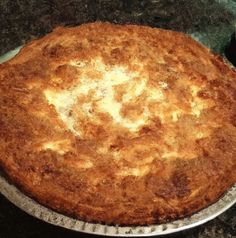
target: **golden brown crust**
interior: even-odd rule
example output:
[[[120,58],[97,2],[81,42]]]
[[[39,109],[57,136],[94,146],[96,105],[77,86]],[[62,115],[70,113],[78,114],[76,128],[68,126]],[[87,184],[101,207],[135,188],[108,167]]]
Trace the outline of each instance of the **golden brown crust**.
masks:
[[[184,34],[165,30],[141,26],[127,25],[123,26],[97,22],[72,28],[58,28],[43,38],[33,41],[25,46],[15,58],[0,66],[0,166],[10,179],[24,191],[44,205],[56,210],[85,220],[109,224],[131,225],[159,223],[191,214],[214,202],[230,187],[236,182],[236,73],[225,64],[220,57],[213,54],[207,49]]]

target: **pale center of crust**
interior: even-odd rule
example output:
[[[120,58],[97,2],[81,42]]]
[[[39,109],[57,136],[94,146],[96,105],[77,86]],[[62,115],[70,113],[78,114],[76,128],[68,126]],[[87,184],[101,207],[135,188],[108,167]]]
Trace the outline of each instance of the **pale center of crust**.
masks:
[[[162,102],[165,98],[163,90],[168,87],[167,82],[161,82],[158,88],[147,86],[148,77],[142,72],[133,72],[121,66],[116,66],[110,67],[108,71],[105,64],[103,64],[101,60],[97,59],[93,64],[98,72],[102,74],[97,78],[88,78],[85,72],[78,80],[78,84],[71,87],[65,90],[58,90],[48,89],[44,91],[45,96],[50,104],[54,105],[61,118],[67,126],[74,134],[83,138],[83,134],[78,126],[76,126],[81,117],[70,116],[72,111],[76,114],[83,114],[82,117],[93,118],[94,123],[101,124],[101,121],[97,112],[106,113],[112,119],[113,123],[128,129],[132,132],[138,131],[140,127],[148,123],[150,112],[148,106],[149,102]],[[143,108],[140,112],[136,113],[134,107],[133,109],[136,114],[133,118],[132,115],[124,116],[121,112],[125,104],[130,104],[135,107],[136,102],[139,96],[144,96]],[[122,98],[119,100],[116,99],[116,89],[123,88],[121,93]],[[75,65],[83,66],[84,62],[73,62],[69,64],[78,67]],[[77,101],[81,99],[85,101],[79,103]],[[160,111],[160,116],[164,118],[164,117]]]

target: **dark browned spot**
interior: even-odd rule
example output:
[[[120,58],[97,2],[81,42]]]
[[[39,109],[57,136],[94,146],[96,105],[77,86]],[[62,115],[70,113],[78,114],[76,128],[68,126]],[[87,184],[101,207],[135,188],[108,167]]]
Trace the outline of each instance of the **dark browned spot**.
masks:
[[[171,178],[171,180],[174,186],[175,190],[175,192],[176,196],[180,198],[186,196],[190,193],[189,187],[189,180],[187,176],[184,172],[176,170],[172,175]]]

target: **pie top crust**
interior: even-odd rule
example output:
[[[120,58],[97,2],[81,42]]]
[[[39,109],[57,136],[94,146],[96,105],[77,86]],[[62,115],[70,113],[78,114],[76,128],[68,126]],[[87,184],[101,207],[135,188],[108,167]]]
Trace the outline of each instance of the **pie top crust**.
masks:
[[[44,205],[63,213],[88,221],[110,224],[131,225],[140,225],[164,222],[191,214],[214,202],[230,187],[236,182],[236,73],[217,56],[185,34],[143,26],[127,25],[117,25],[97,22],[70,28],[57,28],[45,37],[33,41],[23,47],[18,55],[0,67],[0,166],[5,175],[26,193]]]

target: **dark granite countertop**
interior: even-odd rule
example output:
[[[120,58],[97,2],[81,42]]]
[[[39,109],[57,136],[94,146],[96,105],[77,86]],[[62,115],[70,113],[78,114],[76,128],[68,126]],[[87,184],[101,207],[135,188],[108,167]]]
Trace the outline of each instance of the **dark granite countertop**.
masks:
[[[50,1],[44,0],[0,0],[0,55],[48,32],[58,25],[63,25],[70,26],[98,20],[103,21],[108,21],[116,23],[131,23],[147,25],[186,32],[218,53],[223,53],[225,47],[228,43],[234,30],[234,25],[236,21],[236,0],[171,0],[81,0],[54,0]],[[70,231],[47,224],[28,215],[17,208],[0,195],[0,238],[56,237],[84,237],[84,234]],[[236,205],[215,219],[201,226],[172,235],[164,237],[183,238],[236,238]],[[98,237],[90,235],[89,237]]]

